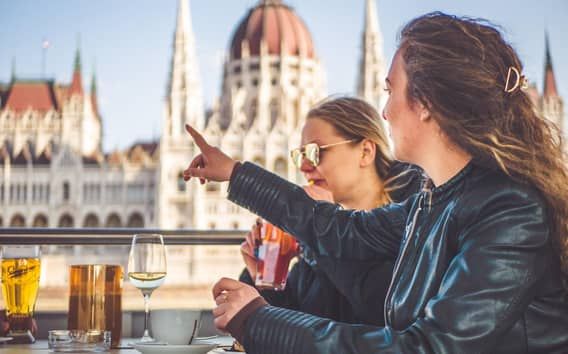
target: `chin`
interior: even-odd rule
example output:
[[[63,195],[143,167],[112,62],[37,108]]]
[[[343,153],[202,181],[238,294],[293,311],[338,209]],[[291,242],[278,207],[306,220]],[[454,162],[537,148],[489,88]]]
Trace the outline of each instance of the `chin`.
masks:
[[[318,185],[316,186],[324,188],[326,189],[329,189],[327,183],[326,184],[325,180],[315,180],[314,183],[314,185]]]

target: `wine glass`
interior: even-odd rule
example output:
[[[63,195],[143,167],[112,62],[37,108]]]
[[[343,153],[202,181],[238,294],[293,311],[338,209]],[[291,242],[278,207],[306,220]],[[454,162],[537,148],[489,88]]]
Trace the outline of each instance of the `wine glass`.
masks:
[[[133,237],[129,256],[128,267],[128,276],[131,283],[141,291],[144,297],[145,310],[144,333],[138,343],[156,342],[150,335],[148,328],[150,297],[153,291],[157,288],[164,282],[167,271],[166,266],[166,253],[162,235],[158,234],[138,234]]]

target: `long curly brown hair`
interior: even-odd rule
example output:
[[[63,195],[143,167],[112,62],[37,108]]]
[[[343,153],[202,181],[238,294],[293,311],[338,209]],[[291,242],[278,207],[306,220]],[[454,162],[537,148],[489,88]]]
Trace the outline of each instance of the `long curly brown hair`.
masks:
[[[510,66],[522,73],[522,63],[512,46],[506,42],[498,29],[486,20],[458,17],[436,12],[418,17],[411,21],[401,30],[400,45],[408,79],[408,96],[412,102],[420,102],[428,108],[443,131],[452,141],[484,165],[499,169],[517,181],[535,186],[541,193],[548,205],[551,230],[556,239],[564,274],[568,276],[568,167],[561,132],[555,124],[538,114],[529,96],[519,87],[511,92],[504,91]]]

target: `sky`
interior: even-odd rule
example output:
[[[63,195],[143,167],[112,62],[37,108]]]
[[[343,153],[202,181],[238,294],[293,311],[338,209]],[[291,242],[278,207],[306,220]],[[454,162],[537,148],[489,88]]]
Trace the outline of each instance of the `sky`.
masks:
[[[50,44],[45,56],[45,77],[65,83],[70,82],[76,48],[80,48],[85,89],[89,89],[92,73],[96,72],[99,107],[103,120],[103,147],[105,151],[126,147],[137,141],[158,138],[160,133],[178,0],[17,0],[0,0],[0,82],[9,82],[14,64],[17,78],[42,78],[42,42],[47,39]],[[525,65],[524,74],[541,89],[544,69],[544,32],[548,31],[557,84],[568,112],[568,46],[565,39],[568,34],[568,0],[377,0],[378,15],[384,42],[385,59],[389,63],[397,45],[397,33],[406,22],[419,15],[437,10],[454,14],[486,18],[503,28],[506,37],[518,51]],[[354,93],[364,15],[364,0],[285,0],[306,23],[312,35],[317,53],[326,71],[328,93]],[[191,0],[190,5],[193,29],[196,41],[205,106],[210,106],[220,93],[222,61],[236,26],[258,0]]]

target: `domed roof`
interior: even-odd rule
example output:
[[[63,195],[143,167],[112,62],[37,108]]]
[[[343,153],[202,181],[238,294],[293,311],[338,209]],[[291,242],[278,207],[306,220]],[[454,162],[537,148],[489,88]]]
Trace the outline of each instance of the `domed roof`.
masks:
[[[252,8],[239,24],[235,32],[231,41],[230,50],[231,59],[242,59],[242,45],[244,41],[248,42],[250,56],[256,56],[260,55],[260,49],[261,41],[264,40],[267,46],[269,55],[280,55],[284,54],[296,56],[303,55],[310,58],[314,58],[315,54],[311,35],[305,24],[295,12],[288,6],[284,4],[279,0],[262,0],[259,4]],[[284,48],[285,53],[281,53],[282,48]]]

